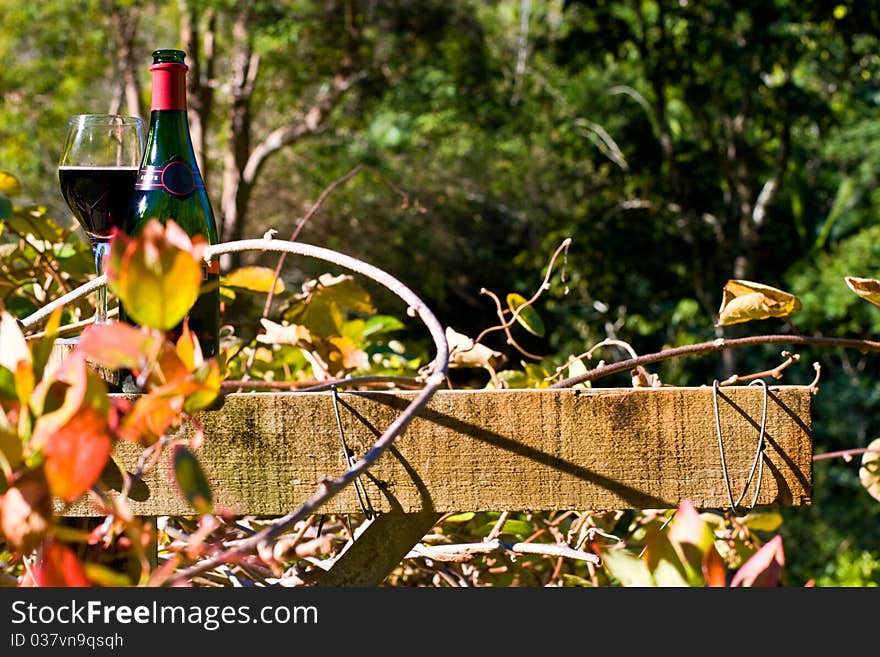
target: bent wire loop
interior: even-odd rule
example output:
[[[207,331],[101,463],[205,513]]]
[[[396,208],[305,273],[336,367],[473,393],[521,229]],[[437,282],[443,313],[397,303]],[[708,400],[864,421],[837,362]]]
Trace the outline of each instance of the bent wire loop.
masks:
[[[752,483],[757,471],[757,480],[752,500],[746,512],[751,511],[756,505],[760,493],[763,470],[763,452],[765,444],[765,438],[768,402],[768,388],[765,381],[759,378],[748,385],[760,385],[763,389],[763,407],[758,439],[753,462],[746,482],[739,496],[735,501],[726,460],[722,435],[718,398],[719,394],[719,383],[717,379],[713,381],[713,402],[714,418],[722,470],[730,504],[731,511],[735,516],[739,515],[738,509]]]

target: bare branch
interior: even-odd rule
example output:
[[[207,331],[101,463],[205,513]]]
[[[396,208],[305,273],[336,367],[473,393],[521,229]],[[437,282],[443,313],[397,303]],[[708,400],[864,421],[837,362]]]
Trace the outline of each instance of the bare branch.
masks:
[[[720,338],[716,340],[673,348],[627,360],[597,367],[583,374],[568,378],[551,385],[550,388],[567,388],[583,382],[590,381],[635,368],[639,365],[646,365],[685,356],[695,356],[732,349],[768,344],[806,345],[855,349],[863,352],[880,353],[880,342],[872,340],[792,335],[762,335],[730,339]]]
[[[385,375],[363,375],[365,376],[350,377],[321,382],[317,381],[278,381],[226,380],[221,383],[221,388],[228,390],[294,390],[304,392],[313,392],[327,390],[334,386],[338,388],[371,385],[382,385],[386,387],[392,387],[421,388],[424,382],[418,378],[412,377]]]
[[[330,114],[344,96],[347,91],[366,76],[366,71],[359,71],[347,76],[337,75],[327,84],[328,90],[320,95],[309,109],[303,113],[297,113],[289,123],[274,130],[259,144],[253,149],[242,171],[242,178],[247,183],[252,184],[267,158],[285,146],[298,140],[309,134],[314,134],[323,129]]]
[[[498,539],[479,543],[426,546],[418,543],[405,558],[428,558],[435,561],[461,563],[472,560],[475,556],[503,550],[517,554],[530,554],[554,557],[561,557],[583,561],[597,565],[601,563],[601,559],[595,554],[574,549],[565,545],[521,542],[514,543],[504,542]]]
[[[819,390],[818,385],[821,375],[821,366],[819,362],[814,362],[813,367],[816,373],[813,381],[809,385],[810,390],[812,394],[816,394]]]
[[[509,511],[505,511],[500,514],[498,519],[488,535],[484,538],[484,542],[490,542],[500,537],[502,533],[504,525],[509,517],[510,513]]]
[[[787,368],[800,360],[800,355],[786,351],[782,351],[782,355],[785,359],[781,364],[773,368],[747,375],[739,375],[735,374],[719,383],[720,386],[727,386],[740,382],[749,381],[769,376],[775,379],[782,379],[782,372]]]
[[[812,460],[814,461],[831,459],[836,458],[842,458],[848,462],[851,461],[853,456],[868,453],[880,453],[880,450],[865,448],[854,448],[850,449],[837,451],[814,455]]]

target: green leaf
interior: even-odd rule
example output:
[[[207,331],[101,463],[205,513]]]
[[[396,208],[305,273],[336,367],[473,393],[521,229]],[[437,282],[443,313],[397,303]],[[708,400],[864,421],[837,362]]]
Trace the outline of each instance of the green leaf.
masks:
[[[291,323],[303,325],[311,332],[322,337],[327,337],[341,334],[346,313],[351,312],[373,314],[375,310],[368,292],[349,275],[332,276],[325,273],[317,279],[306,282],[303,286],[303,293],[292,298],[282,316]]]
[[[501,531],[501,535],[508,535],[526,537],[530,535],[534,532],[534,528],[531,522],[515,519],[509,519],[504,524]],[[478,536],[487,536],[495,526],[496,522],[489,522],[478,529],[475,533]]]
[[[94,563],[84,563],[83,567],[85,574],[89,580],[97,585],[105,587],[127,587],[131,586],[131,582],[128,576],[109,567]]]
[[[38,379],[42,378],[45,368],[51,358],[55,348],[55,342],[61,322],[61,318],[64,310],[58,307],[50,316],[45,325],[44,330],[45,335],[39,339],[31,342],[34,376]]]
[[[56,243],[63,239],[65,232],[59,225],[45,215],[41,208],[18,208],[11,216],[6,219],[9,228],[24,236],[31,235],[42,242]]]
[[[662,531],[658,528],[649,539],[645,557],[648,569],[651,573],[657,586],[670,587],[687,587],[692,583],[689,571],[666,531]]]
[[[363,338],[365,339],[372,336],[400,330],[405,328],[405,324],[396,317],[387,315],[376,315],[366,320],[363,330]]]
[[[5,429],[0,426],[0,451],[8,464],[14,471],[22,461],[23,455],[23,444],[18,434],[10,429]],[[5,478],[0,470],[0,478],[5,482]],[[2,414],[3,410],[0,410],[0,414]]]
[[[521,308],[519,313],[516,318],[517,322],[525,328],[528,332],[540,337],[545,335],[545,326],[541,318],[531,305],[526,305],[528,301],[522,295],[515,293],[509,293],[506,297],[506,301],[509,309],[514,312]]]
[[[593,585],[591,581],[579,576],[567,573],[562,573],[561,575],[564,586],[579,587],[592,587]]]
[[[13,206],[9,198],[2,194],[0,194],[0,220],[7,220],[12,216],[14,211]],[[2,226],[0,226],[0,230],[2,230]]]
[[[859,472],[860,481],[870,495],[880,501],[880,437],[870,443],[867,448],[869,450],[862,455],[861,466]]]
[[[17,397],[14,375],[7,367],[0,365],[0,400],[15,400]]]
[[[173,459],[175,479],[182,495],[199,513],[210,513],[213,508],[213,502],[211,490],[200,463],[192,451],[182,445],[177,445],[174,449]]]
[[[625,587],[652,587],[656,584],[646,562],[641,559],[622,550],[608,550],[603,552],[602,560],[605,568]]]
[[[756,531],[761,531],[774,532],[782,525],[783,519],[782,514],[775,512],[763,512],[759,513],[750,513],[740,520],[742,524],[751,530]]]
[[[475,512],[466,512],[462,513],[456,514],[445,519],[444,522],[460,523],[464,523],[472,520],[475,516]]]

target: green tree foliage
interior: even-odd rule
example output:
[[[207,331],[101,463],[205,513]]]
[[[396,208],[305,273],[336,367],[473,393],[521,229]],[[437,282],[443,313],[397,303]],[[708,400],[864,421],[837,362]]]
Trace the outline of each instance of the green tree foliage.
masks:
[[[301,237],[383,266],[420,293],[444,322],[471,336],[495,321],[495,310],[480,288],[530,296],[553,247],[572,237],[564,284],[555,277],[539,308],[546,333],[524,338],[527,349],[550,358],[534,370],[544,372],[608,336],[626,339],[640,352],[743,333],[743,327],[713,328],[721,288],[730,277],[755,280],[795,292],[804,308],[791,319],[802,333],[876,337],[880,313],[845,289],[843,276],[880,277],[876,264],[880,155],[876,116],[880,95],[880,12],[875,3],[815,0],[673,2],[660,0],[442,2],[438,0],[230,2],[204,0],[145,4],[135,43],[144,90],[151,47],[170,44],[187,12],[214,35],[213,103],[205,119],[210,192],[219,209],[226,184],[223,163],[235,142],[251,153],[275,128],[300,121],[338,75],[364,72],[314,129],[266,158],[246,195],[240,233],[251,237],[273,227],[286,237],[325,187],[360,163],[365,168],[333,193]],[[112,10],[127,12],[140,3],[76,2],[38,3],[2,0],[0,89],[0,163],[21,178],[34,199],[49,199],[49,214],[64,216],[53,170],[68,113],[104,109],[115,85]],[[876,510],[850,464],[823,462],[816,465],[817,500],[812,510],[787,512],[785,527],[810,556],[788,555],[793,581],[805,581],[819,564],[841,564],[842,581],[876,571]],[[816,405],[816,451],[865,446],[880,433],[876,360],[868,355],[805,352],[802,362],[823,361],[823,377]],[[762,351],[727,359],[666,363],[659,372],[665,382],[696,385],[735,371],[762,370],[774,352]],[[231,84],[236,46],[260,58],[244,127],[235,123],[236,88]],[[286,282],[293,290],[324,273],[297,262]],[[247,10],[246,36],[235,34],[236,19]],[[811,370],[792,368],[792,377],[812,378]],[[842,547],[851,536],[865,537],[848,548]],[[486,342],[504,347],[498,333]]]

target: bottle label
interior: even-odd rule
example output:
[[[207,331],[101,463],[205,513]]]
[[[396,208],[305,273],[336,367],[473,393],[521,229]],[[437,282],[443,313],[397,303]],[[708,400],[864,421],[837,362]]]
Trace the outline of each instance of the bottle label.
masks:
[[[159,166],[150,165],[142,167],[139,171],[136,182],[135,189],[140,191],[161,190],[177,198],[184,199],[190,197],[196,190],[203,189],[204,185],[198,170],[194,170],[190,165],[179,156],[175,156]]]

